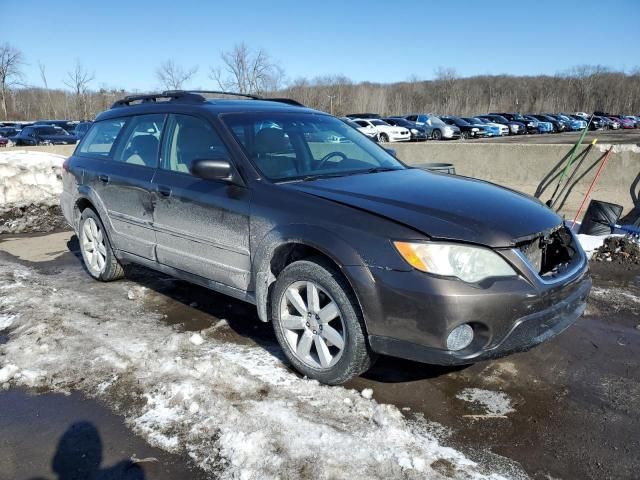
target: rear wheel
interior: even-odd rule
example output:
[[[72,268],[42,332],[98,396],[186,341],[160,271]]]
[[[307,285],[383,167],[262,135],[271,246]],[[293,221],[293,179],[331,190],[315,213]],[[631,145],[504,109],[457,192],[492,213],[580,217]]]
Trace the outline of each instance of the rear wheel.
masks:
[[[327,384],[341,384],[365,371],[373,364],[374,356],[367,343],[364,322],[357,302],[346,280],[331,264],[322,258],[318,257],[295,262],[286,267],[278,277],[273,291],[271,316],[276,336],[288,359],[299,372],[306,376]]]
[[[432,139],[437,140],[441,140],[442,138],[442,132],[438,129],[434,129],[432,133]]]
[[[117,259],[114,254],[102,223],[98,215],[91,208],[86,208],[82,213],[79,228],[79,239],[82,256],[86,267],[90,275],[97,280],[106,281],[111,281],[124,277],[124,269]]]

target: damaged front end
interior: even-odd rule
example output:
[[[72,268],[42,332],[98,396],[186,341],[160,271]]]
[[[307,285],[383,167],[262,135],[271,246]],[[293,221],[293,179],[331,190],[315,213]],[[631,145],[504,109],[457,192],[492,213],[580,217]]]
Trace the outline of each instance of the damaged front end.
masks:
[[[525,240],[517,242],[514,251],[519,258],[530,268],[543,283],[555,283],[567,278],[586,266],[586,257],[577,239],[571,230],[565,225],[561,224],[554,228],[535,235]]]

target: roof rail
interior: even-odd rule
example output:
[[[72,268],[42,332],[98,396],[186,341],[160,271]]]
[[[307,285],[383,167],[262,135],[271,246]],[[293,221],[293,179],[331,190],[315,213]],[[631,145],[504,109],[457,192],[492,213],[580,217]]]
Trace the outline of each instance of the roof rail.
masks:
[[[200,103],[207,100],[202,96],[191,92],[174,90],[176,91],[167,91],[160,93],[151,94],[129,95],[118,101],[114,102],[111,108],[115,108],[127,106],[131,106],[132,104],[145,103],[155,103],[160,99],[166,99],[169,101],[179,100],[194,103]]]
[[[216,94],[234,96],[244,97],[255,100],[271,101],[276,102],[288,104],[293,106],[297,106],[304,107],[305,105],[295,100],[287,98],[278,98],[262,97],[257,95],[234,92],[223,91],[209,90],[188,90],[189,93],[204,94]],[[177,91],[169,91],[165,93],[179,92]]]
[[[294,106],[304,107],[304,105],[292,99],[284,98],[264,98],[256,95],[233,92],[210,90],[168,90],[160,93],[133,95],[127,96],[120,100],[114,102],[111,108],[115,108],[144,103],[155,103],[159,101],[182,101],[190,103],[201,103],[208,100],[200,94],[214,94],[243,97],[247,99],[269,101],[283,103]]]

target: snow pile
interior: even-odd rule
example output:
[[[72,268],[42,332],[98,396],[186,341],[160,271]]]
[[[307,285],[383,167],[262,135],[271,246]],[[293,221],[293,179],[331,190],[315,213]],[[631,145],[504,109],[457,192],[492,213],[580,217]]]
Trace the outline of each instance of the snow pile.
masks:
[[[23,151],[0,152],[0,233],[16,233],[28,231],[36,231],[45,232],[54,230],[64,227],[64,222],[59,207],[59,196],[62,191],[61,172],[65,156],[45,152]]]
[[[159,321],[161,315],[144,311],[142,300],[126,301],[132,283],[91,284],[77,267],[52,277],[12,263],[0,263],[0,314],[12,318],[8,343],[0,345],[0,371],[6,387],[13,384],[63,392],[77,390],[99,397],[125,417],[128,425],[156,446],[175,452],[186,451],[199,466],[218,478],[443,478],[436,468],[443,462],[452,465],[454,478],[481,478],[526,477],[519,468],[506,460],[494,465],[479,465],[456,450],[441,445],[427,421],[417,418],[408,421],[396,407],[377,403],[354,390],[326,386],[296,376],[284,366],[279,351],[220,342],[210,336],[209,331],[183,333]]]
[[[61,175],[63,163],[66,157],[60,155],[44,152],[11,151],[0,153],[0,208],[6,208],[10,206],[16,206],[20,207],[35,204],[53,205],[58,203],[58,198],[62,190]]]

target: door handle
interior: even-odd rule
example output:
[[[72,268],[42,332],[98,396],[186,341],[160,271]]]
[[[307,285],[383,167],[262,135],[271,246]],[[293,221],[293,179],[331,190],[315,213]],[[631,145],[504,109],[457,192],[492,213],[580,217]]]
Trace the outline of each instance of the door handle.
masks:
[[[158,193],[161,195],[165,197],[169,197],[170,196],[172,192],[170,187],[162,185],[158,185],[157,188]]]
[[[108,175],[100,174],[102,175],[98,175],[99,182],[100,181],[104,183],[108,183],[110,179]]]

